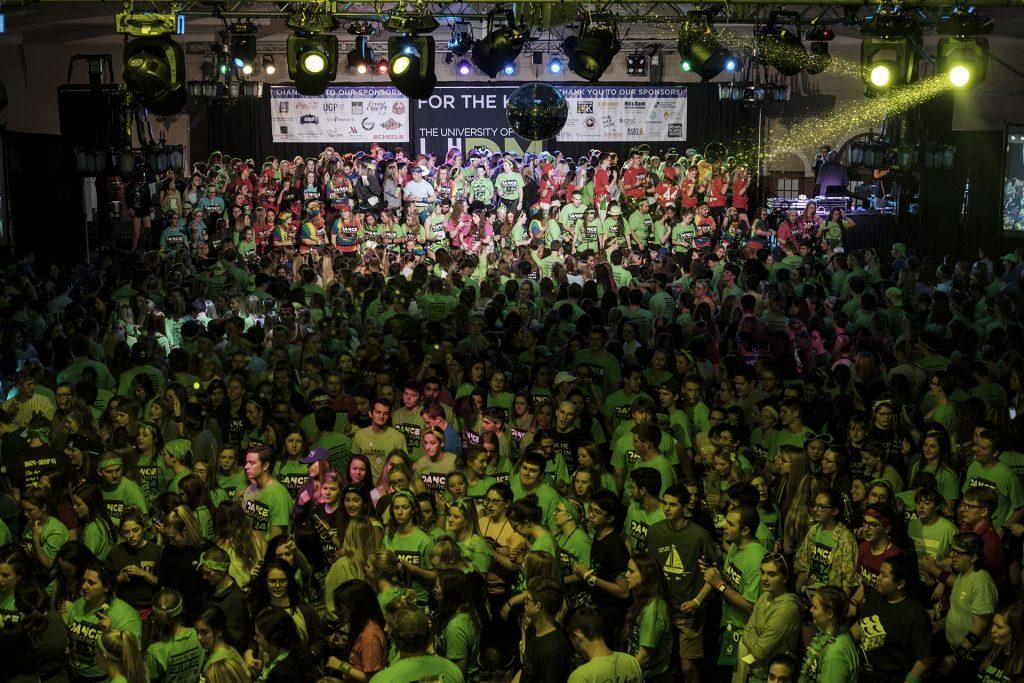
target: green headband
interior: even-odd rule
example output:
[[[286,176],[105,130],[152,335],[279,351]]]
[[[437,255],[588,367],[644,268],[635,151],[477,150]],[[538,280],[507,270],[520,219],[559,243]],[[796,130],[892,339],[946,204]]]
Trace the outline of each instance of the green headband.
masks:
[[[195,568],[200,570],[204,568],[207,568],[213,571],[226,572],[229,570],[229,562],[220,562],[207,558],[207,553],[203,552],[194,564]]]
[[[112,455],[114,456],[107,457],[100,460],[97,465],[97,469],[100,470],[113,466],[123,466],[123,460],[120,456]]]
[[[174,618],[178,617],[182,614],[183,610],[183,600],[180,596],[176,604],[169,608],[165,609],[154,606],[155,609],[161,609],[166,612],[169,617]]]

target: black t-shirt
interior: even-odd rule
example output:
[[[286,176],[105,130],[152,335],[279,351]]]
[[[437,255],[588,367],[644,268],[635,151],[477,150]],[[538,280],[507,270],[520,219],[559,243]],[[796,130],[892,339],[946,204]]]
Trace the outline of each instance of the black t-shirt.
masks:
[[[555,454],[561,454],[566,464],[567,469],[570,474],[576,471],[578,464],[578,451],[580,444],[589,439],[586,436],[580,429],[574,429],[566,433],[561,433],[551,429],[550,433],[554,441],[554,446],[553,450]]]
[[[532,627],[527,630],[525,650],[522,665],[521,683],[565,683],[573,669],[572,649],[565,635],[557,629],[541,637],[536,636]]]
[[[151,541],[140,549],[132,548],[125,543],[120,543],[110,550],[107,561],[115,570],[119,574],[121,570],[130,565],[136,565],[152,574],[156,575],[163,547]],[[139,576],[130,576],[127,581],[118,583],[117,589],[119,597],[133,607],[139,609],[151,607],[152,598],[157,589]]]
[[[604,581],[613,582],[625,573],[629,559],[629,552],[621,534],[613,532],[600,539],[594,538],[591,549],[591,567],[595,572],[598,578]],[[595,588],[592,592],[593,601],[598,610],[604,610],[612,608],[625,608],[628,604],[628,600],[618,599],[599,589]]]
[[[195,568],[195,564],[203,553],[213,547],[213,543],[205,542],[201,546],[179,548],[170,544],[165,546],[158,567],[158,576],[161,587],[175,588],[182,596],[184,604],[183,623],[192,624],[202,607],[204,596],[210,586]]]
[[[24,492],[28,486],[39,483],[42,475],[58,472],[62,475],[64,483],[71,481],[71,460],[67,455],[49,446],[39,446],[24,448],[13,462],[9,474],[12,484]]]
[[[876,681],[902,681],[917,660],[929,657],[932,653],[930,620],[923,606],[911,597],[893,604],[876,592],[867,597],[861,612],[860,625],[861,634],[860,645],[873,672],[870,678]]]

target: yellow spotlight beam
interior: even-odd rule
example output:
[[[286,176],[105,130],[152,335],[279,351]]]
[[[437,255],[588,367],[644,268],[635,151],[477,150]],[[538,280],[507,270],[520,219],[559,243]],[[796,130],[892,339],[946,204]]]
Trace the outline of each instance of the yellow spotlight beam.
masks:
[[[772,139],[764,156],[764,162],[789,154],[798,154],[812,151],[824,144],[836,144],[847,138],[851,134],[868,127],[877,126],[888,116],[908,111],[945,92],[953,87],[946,76],[942,74],[896,89],[874,98],[861,100],[841,106],[826,117],[805,119]]]

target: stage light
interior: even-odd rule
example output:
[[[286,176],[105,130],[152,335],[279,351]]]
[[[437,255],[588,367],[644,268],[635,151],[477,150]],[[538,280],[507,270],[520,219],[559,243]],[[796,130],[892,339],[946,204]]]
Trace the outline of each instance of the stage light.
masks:
[[[247,76],[252,75],[254,69],[251,64],[245,64],[241,70],[243,74]]]
[[[570,70],[586,80],[595,82],[599,80],[621,48],[621,43],[617,36],[617,26],[614,17],[609,14],[589,14],[581,29],[574,51],[569,55],[568,66]]]
[[[879,9],[876,13],[867,17],[861,22],[860,31],[864,37],[861,44],[861,66],[867,95],[876,95],[893,87],[905,86],[912,80],[916,58],[911,41],[912,37],[918,36],[919,28],[913,16],[899,12]]]
[[[518,25],[511,10],[494,10],[487,15],[487,34],[483,39],[476,41],[472,48],[472,62],[482,72],[492,78],[496,77],[498,72],[513,64],[525,46],[530,37],[528,27]],[[494,20],[503,16],[506,24],[503,28],[493,29]]]
[[[378,75],[389,75],[389,61],[384,58],[377,61],[376,67],[376,71]]]
[[[507,76],[512,76],[516,74],[517,68],[515,63],[511,63],[504,66],[503,70],[503,74]]]
[[[435,43],[431,36],[419,35],[391,36],[388,41],[388,50],[390,62],[390,77],[392,82],[403,94],[412,99],[425,99],[430,96],[437,82],[435,71]]]
[[[456,31],[453,29],[452,35],[448,42],[448,48],[453,54],[459,57],[465,56],[472,48],[475,41],[471,33],[467,31]]]
[[[737,57],[731,56],[727,58],[724,67],[726,71],[734,72],[738,71],[740,67],[740,61]]]
[[[627,56],[626,60],[627,72],[628,75],[642,76],[648,73],[648,56],[638,51]]]
[[[185,57],[182,48],[167,36],[134,39],[127,43],[124,50],[124,66],[123,79],[129,91],[138,103],[158,115],[167,116],[178,114],[184,107],[188,95],[185,73]]]
[[[872,86],[881,89],[889,86],[892,80],[893,68],[890,64],[885,63],[883,64],[877,64],[870,69],[869,74],[869,81]]]
[[[834,32],[830,29],[814,25],[805,33],[805,40],[810,41],[810,46],[808,52],[808,60],[804,70],[813,75],[818,74],[825,70],[831,61],[829,50],[829,42],[835,38]]]
[[[980,37],[960,37],[944,36],[938,40],[937,71],[945,74],[954,87],[961,88],[974,85],[984,81],[987,74],[988,50],[988,42],[986,38]]]
[[[255,64],[257,52],[256,35],[257,27],[251,21],[242,21],[229,26],[231,65],[238,69],[243,69],[247,65],[251,67]]]
[[[469,60],[465,59],[460,59],[456,66],[456,73],[462,76],[466,76],[470,74],[472,69],[472,66]]]
[[[274,62],[274,58],[268,55],[263,58],[262,63],[263,70],[266,75],[273,75],[276,71],[276,66]]]
[[[373,52],[368,43],[368,36],[364,34],[358,34],[355,38],[355,46],[347,53],[347,63],[349,71],[362,75],[366,74],[373,68],[374,62],[374,57]]]
[[[548,69],[550,73],[555,74],[559,74],[563,72],[564,67],[560,59],[553,57],[550,61],[548,65]]]
[[[799,30],[795,32],[786,27],[790,24],[799,28],[800,16],[794,12],[772,11],[767,24],[755,28],[756,50],[761,61],[773,67],[783,75],[794,76],[804,69],[808,62],[806,50],[801,41]]]
[[[337,37],[330,34],[320,34],[314,35],[297,33],[289,36],[287,45],[289,77],[295,82],[297,90],[302,94],[311,96],[322,95],[330,81],[335,79],[337,72]]]
[[[680,30],[677,46],[680,55],[682,71],[699,75],[706,82],[721,73],[731,57],[719,41],[712,27],[712,18],[710,12],[702,11],[691,11],[687,16]]]

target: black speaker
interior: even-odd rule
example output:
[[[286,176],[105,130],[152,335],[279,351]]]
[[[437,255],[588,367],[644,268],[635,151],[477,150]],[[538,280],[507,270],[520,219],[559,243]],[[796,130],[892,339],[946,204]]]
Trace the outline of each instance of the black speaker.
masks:
[[[130,116],[126,92],[119,86],[103,86],[95,89],[88,85],[66,85],[58,88],[58,103],[61,135],[70,147],[105,146],[116,147],[130,146]]]

